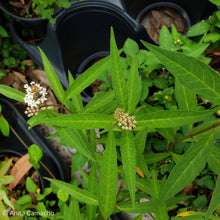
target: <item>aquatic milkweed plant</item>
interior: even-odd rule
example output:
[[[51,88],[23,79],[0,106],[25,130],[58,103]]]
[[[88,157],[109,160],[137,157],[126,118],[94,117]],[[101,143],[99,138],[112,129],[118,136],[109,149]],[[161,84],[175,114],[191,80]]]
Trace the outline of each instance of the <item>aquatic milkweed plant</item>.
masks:
[[[54,136],[59,136],[63,145],[76,148],[77,152],[73,157],[73,165],[75,170],[80,170],[85,163],[89,160],[90,173],[83,175],[84,181],[83,188],[71,183],[67,183],[57,180],[46,178],[53,184],[69,195],[74,200],[72,218],[77,219],[85,215],[90,219],[95,219],[101,215],[105,220],[113,214],[122,211],[141,214],[151,213],[153,219],[164,220],[169,219],[168,211],[176,208],[178,203],[192,197],[182,195],[181,190],[193,181],[208,164],[216,178],[216,183],[208,209],[204,212],[185,212],[173,218],[174,219],[189,217],[193,219],[216,219],[213,214],[220,202],[220,180],[219,176],[220,152],[217,141],[220,122],[213,115],[218,109],[220,102],[220,77],[217,72],[200,60],[184,54],[166,50],[142,41],[148,50],[139,50],[132,40],[119,51],[117,47],[113,30],[111,28],[110,55],[97,62],[75,80],[69,72],[69,87],[65,92],[43,50],[40,49],[46,73],[51,86],[61,105],[49,109],[45,108],[29,119],[30,127],[43,123],[56,129]],[[149,92],[148,78],[150,73],[142,71],[144,60],[150,59],[150,55],[174,77],[174,93],[177,104],[176,109],[167,110],[164,105],[154,106],[147,103]],[[110,72],[111,78],[111,86],[94,97],[91,102],[84,106],[81,98],[80,93],[97,79]],[[167,143],[164,152],[158,151],[149,151],[148,138],[157,133],[162,137],[161,143]],[[4,85],[0,85],[0,93],[10,98],[23,102],[26,94]],[[159,177],[159,170],[157,166],[152,165],[167,158],[172,158],[173,166],[168,176]],[[210,109],[197,108],[197,100],[198,96],[213,103]],[[187,144],[187,150],[179,154],[173,149],[180,143]],[[96,151],[96,145],[101,142],[104,147],[104,153]],[[54,111],[59,108],[64,108],[66,111],[65,115]],[[122,51],[126,53],[127,57],[125,66],[125,59],[121,55]],[[79,203],[84,204],[85,208],[80,211]],[[95,129],[99,129],[100,137],[98,139]],[[39,102],[39,108],[43,107],[45,103]],[[197,127],[193,126],[196,122],[200,122]],[[144,197],[148,201],[140,202]]]

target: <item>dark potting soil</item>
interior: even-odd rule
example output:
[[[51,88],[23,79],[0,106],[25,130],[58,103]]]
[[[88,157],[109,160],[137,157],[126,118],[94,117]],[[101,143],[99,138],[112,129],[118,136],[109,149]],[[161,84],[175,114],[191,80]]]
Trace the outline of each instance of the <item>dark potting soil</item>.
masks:
[[[13,0],[7,1],[9,0],[1,0],[3,5],[8,11],[17,16],[22,17],[40,17],[40,16],[35,14],[34,11],[34,9],[32,7],[32,1],[30,0],[24,0],[26,1],[18,0]]]

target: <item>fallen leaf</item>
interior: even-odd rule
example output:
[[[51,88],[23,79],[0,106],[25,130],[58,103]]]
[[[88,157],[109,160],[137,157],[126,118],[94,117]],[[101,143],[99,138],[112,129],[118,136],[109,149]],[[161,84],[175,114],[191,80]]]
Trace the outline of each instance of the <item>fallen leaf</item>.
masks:
[[[26,84],[27,83],[28,83],[24,74],[21,73],[16,71],[13,71],[13,74],[18,77],[20,81]]]
[[[194,187],[194,186],[191,182],[190,184],[186,186],[183,190],[184,195],[188,195],[193,191]]]
[[[26,66],[30,67],[34,66],[34,61],[30,59],[26,59],[28,60],[23,60],[22,63],[25,63]]]
[[[32,165],[29,161],[29,154],[26,154],[20,158],[15,164],[11,171],[11,173],[10,175],[14,176],[15,180],[11,183],[9,185],[9,190],[12,191],[12,189],[16,187],[16,186],[22,178],[32,167]]]
[[[4,77],[0,80],[0,84],[5,84],[3,85],[11,86],[14,81],[15,75],[11,74],[13,73],[8,73],[8,75]]]
[[[33,80],[31,81],[37,81],[42,82],[39,84],[43,83],[47,84],[49,86],[50,84],[48,80],[47,76],[44,70],[40,69],[33,69],[35,70],[30,69],[28,72],[28,76]]]
[[[23,2],[19,2],[9,1],[9,4],[15,7],[19,8],[23,8],[24,7],[22,3]]]

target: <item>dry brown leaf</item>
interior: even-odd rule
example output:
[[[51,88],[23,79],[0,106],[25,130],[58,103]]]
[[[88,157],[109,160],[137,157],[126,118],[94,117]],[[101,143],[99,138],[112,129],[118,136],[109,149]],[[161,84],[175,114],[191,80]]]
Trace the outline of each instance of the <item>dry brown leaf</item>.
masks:
[[[57,104],[57,100],[54,94],[51,89],[48,89],[47,92],[48,93],[47,100],[47,105],[56,105]]]
[[[49,82],[47,76],[44,70],[40,69],[36,69],[28,71],[28,76],[33,80],[31,81],[36,81],[37,83],[37,81],[41,82],[40,84],[44,83],[45,84],[48,86],[51,84]]]
[[[189,195],[191,191],[192,192],[194,188],[194,186],[191,182],[190,184],[186,186],[183,190],[184,195]]]
[[[213,55],[220,56],[220,51],[216,51],[212,53],[215,54]]]
[[[21,88],[20,82],[19,84],[16,80],[15,82],[12,83],[12,87],[15,89],[20,90]]]
[[[16,186],[25,174],[32,168],[32,164],[31,163],[30,164],[28,160],[29,158],[29,154],[26,154],[20,158],[15,164],[11,171],[11,172],[10,176],[11,175],[15,177],[15,180],[11,183],[9,185],[9,190],[12,191],[12,189],[16,187]]]
[[[15,7],[22,8],[24,7],[22,3],[20,2],[9,1],[9,4]]]
[[[3,85],[11,86],[14,81],[15,76],[11,73],[8,74],[8,75],[4,77],[0,80],[0,84],[5,84]]]
[[[21,62],[26,64],[25,65],[29,67],[34,66],[34,64],[33,60],[29,59],[25,60],[24,60]]]
[[[24,74],[21,73],[16,71],[13,71],[13,75],[14,73],[16,77],[17,76],[20,81],[26,84],[28,83]]]

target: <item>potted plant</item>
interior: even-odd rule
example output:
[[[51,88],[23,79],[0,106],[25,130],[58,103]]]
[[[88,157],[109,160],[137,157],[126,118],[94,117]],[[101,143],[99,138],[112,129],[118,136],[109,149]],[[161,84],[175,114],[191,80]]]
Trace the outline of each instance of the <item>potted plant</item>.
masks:
[[[43,175],[57,179],[61,179],[65,181],[69,181],[69,175],[70,175],[68,167],[56,152],[49,144],[40,132],[36,129],[29,131],[24,113],[21,113],[21,107],[17,106],[11,101],[2,97],[0,100],[1,108],[1,132],[2,132],[0,144],[0,156],[6,155],[9,158],[20,158],[21,162],[17,161],[12,169],[11,174],[14,178],[13,183],[14,184],[6,188],[10,191],[9,196],[13,201],[14,205],[12,210],[8,213],[8,211],[4,213],[5,219],[8,215],[11,216],[18,215],[15,213],[20,213],[19,216],[26,211],[28,216],[28,212],[24,207],[29,208],[27,207],[37,208],[35,212],[42,213],[47,206],[48,212],[53,212],[57,209],[53,207],[49,210],[49,206],[43,201],[45,197],[52,202],[57,200],[55,194],[51,194],[52,190],[48,187],[50,186],[49,182],[43,179]],[[33,170],[38,176],[35,183],[29,178]],[[26,182],[26,184],[16,188],[20,181]],[[25,185],[28,190],[24,195]],[[30,212],[34,212],[32,209],[28,211]],[[23,192],[23,194],[19,194],[19,192]],[[13,196],[15,192],[17,196]],[[26,178],[22,176],[27,175]]]
[[[199,219],[203,219],[203,216],[215,218],[212,214],[216,209],[219,203],[219,180],[218,176],[219,149],[214,143],[218,135],[219,121],[212,115],[219,110],[217,106],[220,100],[219,83],[219,75],[204,62],[191,56],[157,47],[142,41],[149,50],[140,50],[134,41],[129,40],[120,52],[117,48],[113,31],[111,29],[110,55],[94,64],[75,80],[69,72],[69,88],[64,92],[56,74],[44,53],[40,50],[47,75],[55,94],[62,104],[42,111],[28,121],[31,127],[43,123],[56,129],[57,135],[66,146],[74,146],[79,153],[72,159],[81,162],[74,170],[80,170],[83,176],[83,183],[79,186],[75,183],[65,183],[59,180],[47,179],[74,199],[75,206],[73,215],[84,216],[95,218],[101,215],[106,219],[112,214],[121,211],[140,214],[150,213],[153,219],[169,219],[169,216],[177,219],[192,215]],[[206,213],[199,211],[188,212],[190,208],[189,196],[184,196],[182,190],[189,184],[203,177],[207,162],[213,176],[218,179],[213,180],[216,184]],[[112,87],[95,97],[84,107],[81,98],[80,93],[96,79],[106,73],[110,66]],[[2,85],[0,89],[1,93],[17,100],[24,101],[25,94]],[[158,77],[154,71],[149,71],[147,64],[153,55],[154,60],[163,67]],[[44,104],[37,102],[38,98],[32,99],[37,90],[32,86],[26,102],[36,104],[41,109]],[[96,143],[102,143],[105,149],[104,153],[96,151]],[[89,160],[90,172],[86,173],[80,168]],[[212,104],[208,109],[203,107],[200,100],[209,100]],[[179,210],[172,215],[169,211],[178,208],[180,203],[184,204],[185,209]],[[55,108],[66,108],[66,114],[54,113]],[[95,132],[96,128],[100,129],[101,138],[97,138]],[[126,53],[126,57],[119,56],[122,51]],[[176,87],[161,90],[165,85],[169,87]],[[199,200],[205,197],[198,195]],[[148,199],[141,203],[140,199]],[[120,185],[118,188],[118,180],[120,180]],[[203,121],[195,125],[193,123]],[[216,157],[216,163],[212,162]],[[203,185],[201,180],[198,184]],[[198,100],[196,94],[200,97]]]
[[[211,4],[208,0],[198,1],[193,1],[193,4],[191,1],[187,0],[179,1],[173,0],[165,1],[155,0],[151,0],[146,2],[145,0],[140,0],[137,2],[135,2],[131,0],[124,0],[124,4],[127,11],[129,15],[130,15],[135,19],[140,15],[138,14],[143,13],[143,11],[147,8],[156,8],[159,6],[158,5],[166,7],[167,6],[176,7],[177,11],[181,12],[182,10],[186,11],[184,13],[184,17],[187,16],[187,20],[189,19],[191,24],[194,24],[198,22],[203,19],[207,19],[210,14],[217,9],[216,8],[212,3]],[[200,3],[200,7],[196,7],[199,5]]]
[[[44,40],[37,45],[31,45],[24,40],[15,21],[11,21],[10,27],[11,32],[16,43],[20,45],[27,53],[39,66],[43,67],[42,60],[38,48],[39,47],[45,52],[49,60],[56,72],[64,88],[68,88],[68,70],[70,70],[74,75],[79,74],[79,69],[81,64],[87,61],[91,58],[97,58],[105,54],[109,53],[109,27],[113,25],[117,34],[117,40],[121,47],[127,37],[129,37],[135,40],[142,39],[148,39],[149,43],[151,41],[143,26],[128,15],[120,3],[120,1],[103,1],[84,1],[75,3],[63,13],[56,16],[57,20],[56,25],[49,24],[47,30],[47,34]],[[85,39],[85,38],[89,33],[90,37]]]
[[[0,6],[1,10],[2,10],[11,17],[17,20],[22,21],[22,23],[26,24],[28,28],[32,30],[36,35],[41,36],[45,36],[46,32],[46,28],[48,20],[52,23],[55,23],[54,15],[57,10],[62,8],[66,8],[70,7],[71,4],[69,0],[59,1],[52,1],[30,0],[26,1],[22,0],[17,0],[13,1],[1,1]]]

